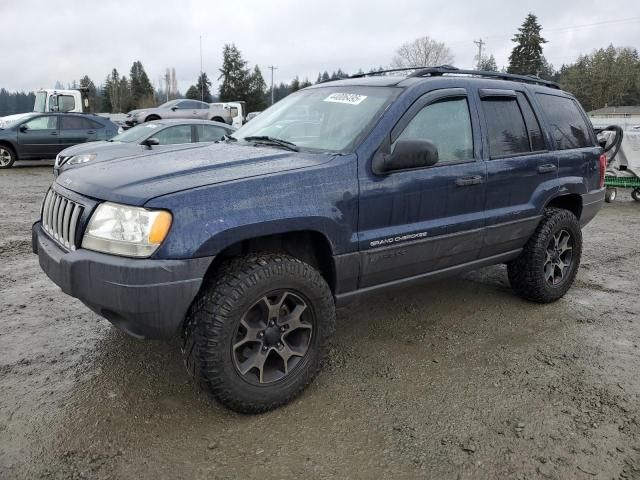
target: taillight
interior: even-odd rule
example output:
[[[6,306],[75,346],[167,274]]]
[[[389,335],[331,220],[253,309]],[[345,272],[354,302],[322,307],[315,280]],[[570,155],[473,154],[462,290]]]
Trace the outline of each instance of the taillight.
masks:
[[[599,158],[599,188],[603,188],[604,187],[605,179],[605,174],[607,166],[607,158],[605,154],[601,154]]]

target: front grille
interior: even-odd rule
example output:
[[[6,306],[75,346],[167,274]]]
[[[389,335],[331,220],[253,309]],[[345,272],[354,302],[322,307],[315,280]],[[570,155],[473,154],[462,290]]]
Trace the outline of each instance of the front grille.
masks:
[[[47,194],[43,203],[42,220],[42,225],[44,229],[52,238],[65,247],[71,250],[76,250],[76,233],[78,222],[82,213],[83,209],[81,205],[70,200],[50,189]]]

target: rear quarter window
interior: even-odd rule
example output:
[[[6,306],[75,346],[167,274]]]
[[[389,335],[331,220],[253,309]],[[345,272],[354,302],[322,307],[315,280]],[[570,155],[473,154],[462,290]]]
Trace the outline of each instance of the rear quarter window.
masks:
[[[538,93],[537,97],[548,120],[556,149],[563,150],[595,146],[590,129],[586,122],[576,101],[570,98]]]

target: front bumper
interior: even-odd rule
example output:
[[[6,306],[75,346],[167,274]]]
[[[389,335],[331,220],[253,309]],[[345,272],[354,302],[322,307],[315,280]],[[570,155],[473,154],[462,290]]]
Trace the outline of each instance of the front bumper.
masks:
[[[204,276],[214,257],[206,257],[186,260],[132,259],[85,250],[67,251],[62,248],[43,231],[38,221],[32,228],[32,244],[34,253],[38,255],[41,268],[64,292],[80,300],[91,309],[130,335],[140,338],[170,338],[177,335],[187,312],[201,285]]]

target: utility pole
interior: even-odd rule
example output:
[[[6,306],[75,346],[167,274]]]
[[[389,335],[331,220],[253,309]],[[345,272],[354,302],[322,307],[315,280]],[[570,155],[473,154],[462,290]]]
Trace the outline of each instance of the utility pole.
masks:
[[[202,37],[200,34],[200,80],[202,80],[203,69],[202,50]],[[202,84],[201,87],[201,101],[204,102],[204,84]]]
[[[476,66],[479,70],[482,59],[482,51],[483,47],[486,43],[481,38],[477,41],[472,42],[475,43],[478,47],[478,62]]]
[[[267,67],[268,68],[271,70],[271,105],[275,104],[274,103],[274,70],[276,70],[279,68],[272,65]]]

